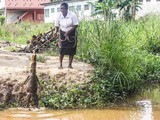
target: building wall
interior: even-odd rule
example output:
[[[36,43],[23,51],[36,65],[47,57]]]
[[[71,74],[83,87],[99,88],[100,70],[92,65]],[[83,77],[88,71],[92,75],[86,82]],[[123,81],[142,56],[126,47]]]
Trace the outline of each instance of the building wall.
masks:
[[[88,18],[87,19],[91,17],[92,8],[93,7],[86,2],[93,2],[97,0],[86,0],[86,1],[70,2],[68,2],[69,8],[72,12],[73,10],[77,15],[79,19],[84,19]],[[45,5],[44,10],[44,19],[45,23],[49,23],[52,22],[52,23],[54,22],[57,15],[60,11],[59,12],[60,8],[59,10],[60,7],[60,4],[48,4],[50,5]],[[81,5],[79,6],[81,6],[81,10],[78,10],[77,6]],[[86,9],[88,4],[88,8],[90,8],[85,10],[85,7]]]
[[[22,15],[23,13],[23,11],[11,10],[6,10],[6,22],[9,23],[13,22],[14,20],[14,22],[18,20],[18,16]]]
[[[157,13],[159,12],[160,14],[160,0],[138,0],[141,1],[142,4],[141,7],[143,9],[139,9],[139,10],[136,15],[136,18],[138,18],[146,15],[150,13]],[[92,11],[92,7],[90,4],[89,9],[90,10],[84,10],[84,5],[89,4],[86,2],[93,2],[97,0],[83,0],[85,1],[72,2],[68,2],[69,6],[73,6],[77,7],[77,5],[81,5],[82,10],[80,11],[75,10],[75,11],[77,15],[80,20],[83,19],[92,19],[91,15]],[[50,3],[52,4],[46,4],[44,7],[44,14],[45,12],[44,19],[45,23],[54,22],[54,21],[56,17],[57,13],[60,13],[56,10],[60,7],[60,4],[54,4]],[[53,13],[51,9],[54,9],[54,11]],[[118,14],[118,11],[117,12]]]
[[[36,22],[44,21],[44,6],[40,5],[43,3],[47,3],[51,1],[52,0],[0,0],[4,2],[4,6],[5,8],[3,13],[5,13],[6,23],[8,23],[17,22],[19,17],[23,21],[38,21]],[[24,15],[24,13],[26,13],[27,11],[27,14]],[[21,17],[22,16],[24,17]]]
[[[22,21],[27,21],[31,22],[35,21],[40,22],[44,21],[44,14],[43,10],[31,10],[33,11],[28,11],[28,15],[27,13],[22,19]],[[36,11],[36,15],[34,17],[34,15]]]
[[[159,1],[157,0],[152,0],[148,1],[144,0],[139,0],[143,2],[139,2],[142,3],[141,8],[143,9],[139,9],[139,10],[136,15],[136,18],[142,17],[148,14],[155,13],[160,13],[160,0]]]
[[[22,17],[21,21],[25,21],[34,22],[32,21],[43,22],[44,20],[44,11],[42,10],[26,10],[28,11],[20,10],[7,10],[7,15],[6,13],[7,18],[6,16],[7,20],[6,18],[7,22],[6,20],[7,23],[18,22],[19,18],[20,17],[25,13],[27,12],[24,17]],[[34,12],[36,12],[36,14],[34,17]],[[37,18],[34,18],[35,17]]]
[[[0,9],[4,9],[5,7],[5,0],[0,0]]]
[[[37,10],[36,13],[37,11],[36,20],[39,21],[43,21],[44,23],[44,10]]]
[[[43,6],[41,6],[42,3],[46,3],[52,1],[50,0],[6,0],[5,4],[7,9],[34,9],[32,8],[37,9],[43,9]]]
[[[6,16],[5,15],[5,0],[0,0],[0,15]]]

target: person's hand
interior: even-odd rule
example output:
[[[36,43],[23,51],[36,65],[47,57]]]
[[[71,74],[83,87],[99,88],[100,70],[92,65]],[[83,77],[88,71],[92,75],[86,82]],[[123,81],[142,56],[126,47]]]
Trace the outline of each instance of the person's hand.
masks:
[[[69,36],[69,32],[66,32],[64,35],[65,37],[68,36]]]

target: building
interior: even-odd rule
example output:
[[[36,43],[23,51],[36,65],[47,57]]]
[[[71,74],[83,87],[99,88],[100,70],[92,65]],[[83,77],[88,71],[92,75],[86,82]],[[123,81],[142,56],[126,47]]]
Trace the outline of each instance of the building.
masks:
[[[5,16],[6,20],[7,23],[11,23],[19,21],[35,21],[37,22],[44,21],[44,6],[41,6],[41,4],[51,2],[51,0],[0,0],[0,14],[4,16]]]
[[[45,23],[54,22],[56,16],[59,11],[60,13],[60,2],[51,2],[51,0],[0,0],[0,15],[1,15],[5,16],[7,24],[8,23],[16,22],[19,21],[35,21],[37,22],[44,21]],[[69,5],[69,9],[75,12],[76,12],[77,15],[79,19],[92,19],[91,15],[94,10],[94,7],[90,4],[87,2],[94,2],[98,0],[68,0],[67,2]],[[141,7],[143,9],[139,9],[139,10],[136,14],[136,18],[142,17],[148,14],[153,13],[159,13],[160,11],[160,0],[140,0],[138,1],[142,4]]]
[[[140,0],[138,1],[142,4],[141,7],[143,9],[139,9],[139,10],[136,14],[136,16],[137,18],[145,16],[148,14],[156,13],[160,13],[160,0]]]
[[[74,11],[77,15],[79,19],[83,19],[87,18],[87,19],[91,18],[91,15],[94,9],[94,7],[90,4],[87,2],[94,2],[97,0],[69,0],[71,1],[67,1],[68,5],[69,5],[69,9],[70,11]],[[44,5],[44,19],[45,23],[55,22],[54,21],[55,19],[58,12],[59,14],[60,10],[60,6],[61,2],[52,2],[43,4],[41,5]]]
[[[87,2],[94,2],[98,0],[70,0],[66,2],[69,4],[69,10],[71,10],[75,12],[76,12],[77,15],[79,19],[92,19],[92,13],[94,9],[94,7]],[[142,17],[150,13],[157,13],[159,12],[160,14],[160,0],[139,0],[140,4],[141,2],[141,8],[143,9],[139,9],[139,10],[136,14],[136,18]],[[52,2],[43,4],[41,5],[44,5],[44,19],[45,23],[54,22],[56,16],[59,11],[60,13],[60,2]],[[116,11],[118,15],[118,11],[116,9]]]

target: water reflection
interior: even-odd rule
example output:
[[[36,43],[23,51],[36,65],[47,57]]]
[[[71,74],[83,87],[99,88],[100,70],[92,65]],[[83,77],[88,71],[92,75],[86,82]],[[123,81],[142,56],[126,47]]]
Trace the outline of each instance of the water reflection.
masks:
[[[141,113],[142,117],[141,120],[154,120],[154,118],[152,114],[153,113],[152,106],[152,102],[149,100],[144,100],[142,101],[137,101],[137,103],[140,107],[141,105]]]

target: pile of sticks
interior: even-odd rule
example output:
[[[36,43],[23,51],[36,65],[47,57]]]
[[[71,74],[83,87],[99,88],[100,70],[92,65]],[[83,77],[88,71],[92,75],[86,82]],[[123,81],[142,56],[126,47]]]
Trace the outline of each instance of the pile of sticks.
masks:
[[[27,41],[27,46],[22,50],[20,51],[24,51],[29,53],[33,53],[33,51],[36,51],[36,53],[43,52],[44,52],[49,48],[57,45],[58,36],[55,36],[54,34],[55,28],[50,28],[52,29],[47,32],[42,34],[43,33],[41,33],[36,36],[37,35],[33,35],[31,39]]]

